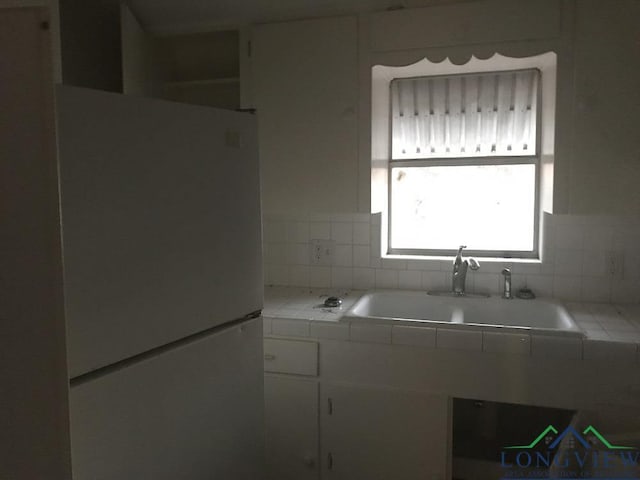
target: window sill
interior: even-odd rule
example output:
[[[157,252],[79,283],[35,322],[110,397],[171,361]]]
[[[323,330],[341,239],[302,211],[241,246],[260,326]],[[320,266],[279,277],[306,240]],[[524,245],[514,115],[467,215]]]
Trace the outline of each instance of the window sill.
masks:
[[[383,259],[408,260],[409,261],[452,261],[455,259],[455,255],[447,256],[433,256],[411,255],[384,254],[380,257]],[[528,264],[533,265],[537,265],[542,264],[542,260],[538,258],[523,258],[477,257],[479,262],[490,263]]]

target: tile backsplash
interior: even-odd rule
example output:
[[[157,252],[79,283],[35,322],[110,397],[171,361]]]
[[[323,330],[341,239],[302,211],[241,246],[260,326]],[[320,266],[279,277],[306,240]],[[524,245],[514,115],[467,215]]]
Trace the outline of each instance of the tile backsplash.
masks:
[[[433,290],[451,288],[451,260],[390,258],[380,256],[380,214],[315,214],[306,216],[266,214],[264,220],[264,267],[266,285],[332,288]],[[514,290],[527,286],[540,296],[572,301],[631,303],[640,302],[640,217],[553,215],[545,215],[542,262],[480,261],[482,267],[476,272],[469,272],[467,279],[467,290],[500,294],[502,290],[501,270],[506,266],[511,266]]]

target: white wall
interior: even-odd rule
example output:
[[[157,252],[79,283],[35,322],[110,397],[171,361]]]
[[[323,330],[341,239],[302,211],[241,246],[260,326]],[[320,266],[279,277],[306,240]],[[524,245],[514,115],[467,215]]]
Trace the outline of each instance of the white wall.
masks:
[[[256,53],[254,71],[261,132],[264,207],[266,212],[369,212],[370,166],[370,67],[378,63],[410,64],[427,53],[443,58],[449,55],[462,59],[474,52],[486,55],[496,51],[519,56],[553,49],[558,55],[558,85],[554,201],[554,213],[587,214],[640,214],[639,189],[632,187],[640,177],[640,163],[633,119],[640,111],[640,97],[633,86],[640,83],[640,63],[637,51],[639,4],[633,0],[544,0],[488,0],[480,2],[445,5],[352,17],[293,22],[259,26],[254,39]],[[357,116],[353,121],[345,119],[345,109],[357,104]],[[321,164],[338,179],[332,182],[326,173],[317,171]],[[357,75],[352,70],[354,59],[359,63]],[[357,168],[353,170],[354,152],[358,155]]]
[[[411,260],[381,257],[381,214],[343,214],[266,215],[264,221],[264,240],[265,284],[317,288],[328,288],[338,291],[345,289],[365,289],[446,290],[451,287],[451,259],[417,257]],[[565,301],[628,303],[640,302],[640,254],[637,247],[640,242],[640,223],[625,216],[571,215],[546,215],[541,263],[528,263],[482,259],[480,271],[468,273],[467,290],[501,296],[504,282],[501,272],[504,267],[511,267],[514,291],[526,286],[542,297],[552,297]],[[313,263],[311,253],[314,239],[333,240],[333,258],[324,264]]]
[[[51,45],[53,76],[54,83],[60,83],[62,80],[62,72],[60,46],[60,29],[59,6],[59,0],[0,0],[0,9],[9,8],[42,7],[47,8],[47,15],[51,33]]]
[[[18,480],[70,478],[68,407],[68,388],[66,362],[57,170],[53,108],[53,72],[51,50],[51,30],[43,30],[40,25],[51,16],[46,8],[0,8],[0,102],[2,109],[0,124],[0,195],[2,230],[0,242],[0,406],[0,478]]]

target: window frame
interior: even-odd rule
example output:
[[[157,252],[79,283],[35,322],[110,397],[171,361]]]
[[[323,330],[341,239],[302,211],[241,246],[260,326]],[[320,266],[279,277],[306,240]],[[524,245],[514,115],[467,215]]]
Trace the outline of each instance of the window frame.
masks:
[[[395,77],[389,83],[388,130],[387,195],[387,254],[392,255],[432,257],[454,256],[458,250],[459,245],[452,245],[452,249],[427,249],[393,248],[392,243],[392,200],[393,196],[392,187],[392,168],[418,168],[442,166],[509,165],[534,165],[535,171],[534,175],[535,191],[533,217],[534,225],[532,250],[478,250],[470,249],[464,250],[467,254],[482,258],[529,259],[540,259],[541,160],[542,152],[542,121],[543,113],[542,84],[543,72],[537,67],[527,68],[538,72],[536,103],[536,116],[535,155],[442,157],[405,159],[393,160],[393,113],[391,88],[394,80],[410,78],[444,77],[511,72],[520,71],[524,69],[515,69],[493,70],[462,73],[426,75],[407,77]]]

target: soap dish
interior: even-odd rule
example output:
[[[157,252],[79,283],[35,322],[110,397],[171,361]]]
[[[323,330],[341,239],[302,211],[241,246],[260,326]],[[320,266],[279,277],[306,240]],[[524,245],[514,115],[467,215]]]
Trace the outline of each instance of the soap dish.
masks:
[[[338,307],[342,304],[342,300],[339,297],[331,296],[324,301],[324,307],[332,308],[334,307]]]

